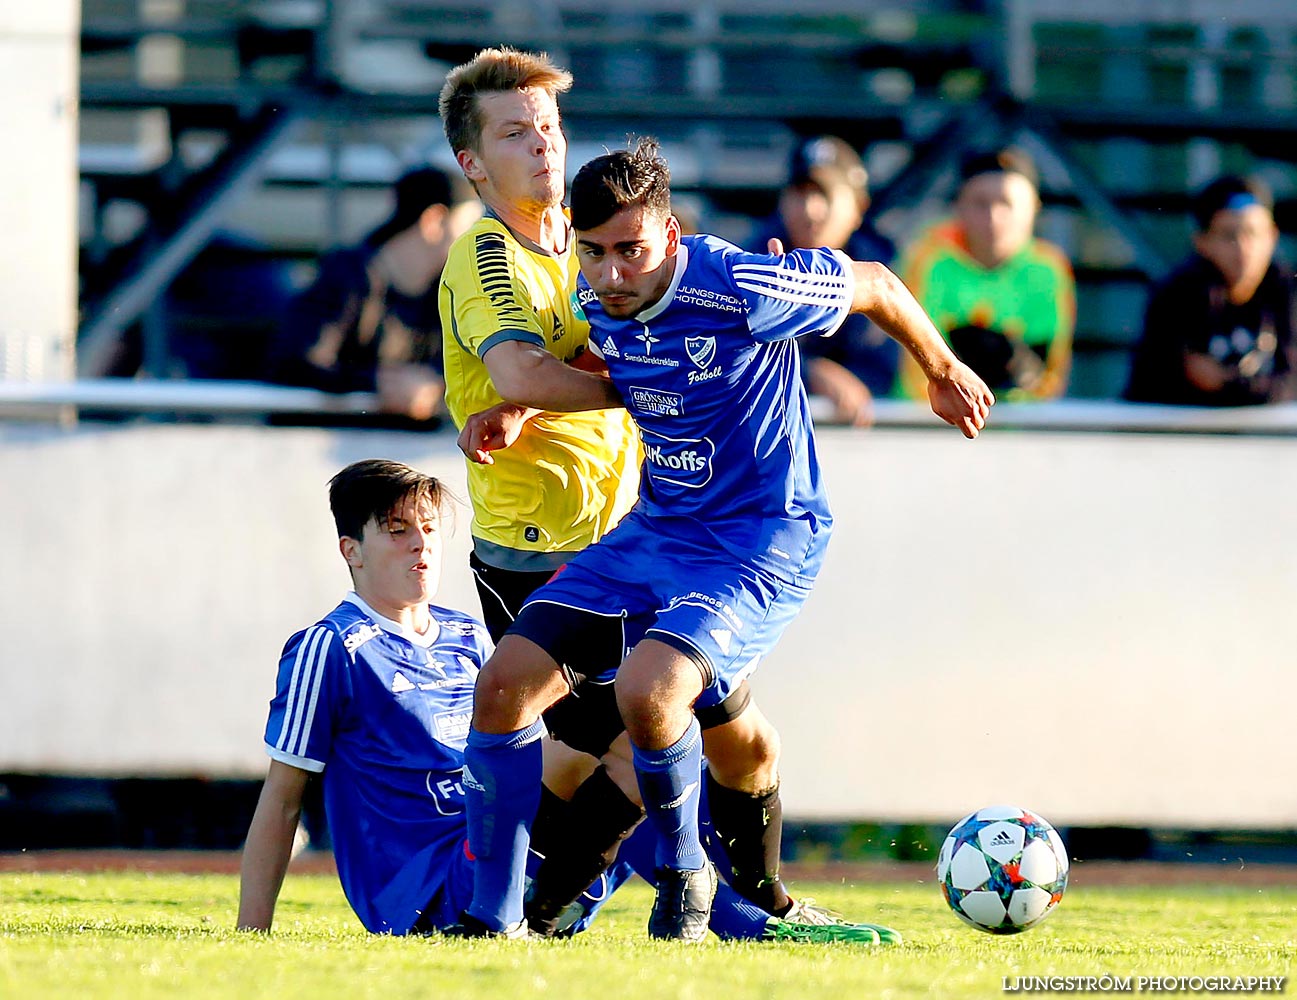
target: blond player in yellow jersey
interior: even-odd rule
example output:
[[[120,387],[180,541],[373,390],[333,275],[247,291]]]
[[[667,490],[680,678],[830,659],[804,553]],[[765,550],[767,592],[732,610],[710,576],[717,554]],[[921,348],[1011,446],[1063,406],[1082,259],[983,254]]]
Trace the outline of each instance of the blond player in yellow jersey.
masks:
[[[539,412],[523,423],[513,446],[495,453],[493,464],[468,463],[475,570],[483,567],[548,576],[614,525],[636,500],[639,439],[624,407],[575,413]],[[451,249],[440,291],[449,386],[447,406],[458,427],[470,416],[504,401],[491,374],[498,354],[515,355],[515,346],[544,350],[569,363],[579,363],[587,347],[588,323],[573,308],[570,290],[575,285],[576,261],[568,246],[545,248],[507,225],[490,209]]]
[[[605,374],[586,350],[588,327],[575,302],[577,268],[569,220],[563,205],[567,149],[556,98],[571,86],[571,75],[540,54],[489,48],[450,72],[439,98],[443,126],[459,165],[485,205],[484,217],[452,246],[442,278],[440,297],[448,410],[459,428],[491,411],[499,438],[469,455],[469,488],[473,509],[471,564],[489,631],[497,641],[528,641],[505,633],[527,597],[580,550],[615,526],[636,499],[640,451],[633,425]],[[549,733],[575,750],[605,761],[577,788],[543,795],[531,842],[545,857],[526,915],[534,930],[552,933],[562,908],[601,873],[614,846],[642,817],[632,767],[613,745],[623,731],[611,685],[596,686],[566,669],[565,690],[575,691],[544,714]],[[730,858],[730,881],[742,895],[768,911],[804,923],[830,921],[824,912],[789,898],[778,875],[781,816],[777,766],[778,734],[759,711],[745,683],[726,702],[698,713],[711,768],[708,787],[713,820]],[[571,395],[548,380],[554,356],[585,372],[606,408],[578,413],[549,412]],[[637,639],[632,624],[615,618],[588,641],[615,665]],[[545,843],[550,813],[570,812],[563,843]]]

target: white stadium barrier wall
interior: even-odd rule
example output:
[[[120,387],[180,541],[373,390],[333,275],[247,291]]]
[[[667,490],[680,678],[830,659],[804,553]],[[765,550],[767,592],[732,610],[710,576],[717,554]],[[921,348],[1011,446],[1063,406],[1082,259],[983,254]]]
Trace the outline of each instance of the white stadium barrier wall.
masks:
[[[805,819],[948,819],[1001,800],[1029,804],[1058,824],[1297,827],[1297,744],[1290,731],[1297,690],[1291,627],[1297,602],[1297,437],[994,431],[971,443],[944,429],[821,432],[820,449],[837,516],[835,539],[814,596],[754,681],[762,706],[782,732],[785,811]],[[333,606],[349,585],[327,508],[326,483],[347,462],[376,455],[402,459],[444,478],[463,496],[463,466],[451,435],[136,423],[59,428],[0,424],[0,518],[7,530],[0,587],[4,642],[0,723],[0,772],[253,777],[263,772],[262,728],[283,640]],[[441,601],[477,610],[466,560],[469,521],[465,510],[447,552]]]

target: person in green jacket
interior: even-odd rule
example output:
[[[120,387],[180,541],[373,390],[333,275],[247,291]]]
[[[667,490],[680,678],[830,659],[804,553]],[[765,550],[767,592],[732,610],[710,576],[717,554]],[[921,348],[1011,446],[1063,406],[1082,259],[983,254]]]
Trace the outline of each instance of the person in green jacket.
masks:
[[[1070,264],[1058,247],[1033,235],[1040,203],[1036,170],[1029,155],[1016,146],[965,155],[960,167],[961,184],[952,216],[929,228],[905,251],[898,272],[962,360],[975,370],[1003,400],[1052,399],[1064,394],[1070,369],[1075,318],[1075,282]],[[905,395],[922,398],[922,374],[903,361],[900,384]]]

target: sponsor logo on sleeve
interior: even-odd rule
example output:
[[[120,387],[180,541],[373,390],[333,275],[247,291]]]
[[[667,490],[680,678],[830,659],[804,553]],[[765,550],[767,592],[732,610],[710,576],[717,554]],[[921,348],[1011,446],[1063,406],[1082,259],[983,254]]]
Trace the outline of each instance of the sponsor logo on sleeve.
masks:
[[[367,642],[383,634],[382,629],[377,625],[367,622],[361,624],[343,638],[343,643],[347,652],[354,655],[357,649]]]
[[[632,412],[649,416],[679,416],[683,411],[683,396],[678,393],[631,385],[629,389],[628,401]]]

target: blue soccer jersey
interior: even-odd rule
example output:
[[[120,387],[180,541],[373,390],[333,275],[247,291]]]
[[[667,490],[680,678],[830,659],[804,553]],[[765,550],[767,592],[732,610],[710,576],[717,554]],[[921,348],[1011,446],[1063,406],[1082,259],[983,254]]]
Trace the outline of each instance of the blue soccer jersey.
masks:
[[[628,320],[609,317],[583,278],[576,295],[592,326],[591,345],[600,353],[641,432],[645,451],[639,509],[645,514],[692,519],[699,531],[740,556],[776,573],[813,574],[823,546],[815,538],[830,527],[831,517],[815,453],[808,403],[800,375],[796,336],[833,333],[848,314],[855,285],[848,258],[829,249],[797,250],[785,255],[752,254],[713,236],[686,236],[681,240],[672,281],[660,301]]]
[[[465,823],[461,773],[476,676],[492,648],[484,625],[463,613],[431,605],[434,626],[421,636],[378,614],[352,593],[323,620],[290,638],[283,652],[264,739],[271,758],[306,771],[323,772],[325,805],[341,884],[352,907],[369,931],[404,934],[442,888],[447,874],[464,853]]]

